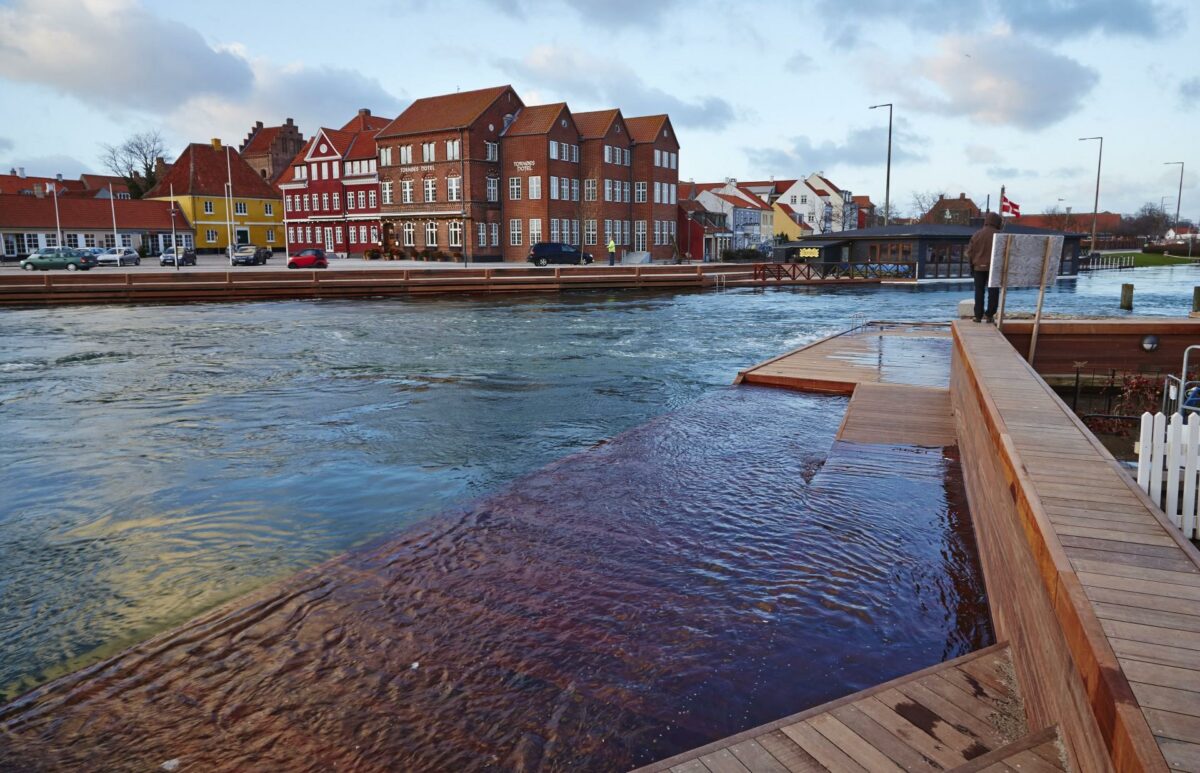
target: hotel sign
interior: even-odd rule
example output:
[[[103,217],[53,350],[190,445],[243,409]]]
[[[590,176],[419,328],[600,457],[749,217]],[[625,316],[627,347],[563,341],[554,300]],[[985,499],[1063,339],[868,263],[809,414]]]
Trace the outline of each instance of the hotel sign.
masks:
[[[535,165],[535,162],[531,160],[525,161],[514,161],[513,164],[516,170],[516,171],[529,172],[533,170]]]
[[[417,166],[403,166],[399,168],[402,173],[425,172],[431,172],[435,171],[435,166],[431,165],[425,165]]]

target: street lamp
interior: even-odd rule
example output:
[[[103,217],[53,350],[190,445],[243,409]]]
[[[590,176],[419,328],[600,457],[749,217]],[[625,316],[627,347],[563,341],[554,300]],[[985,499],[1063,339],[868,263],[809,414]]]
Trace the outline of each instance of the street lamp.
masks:
[[[1164,165],[1174,165],[1178,164],[1180,167],[1180,174],[1179,187],[1177,197],[1177,205],[1174,225],[1178,226],[1180,214],[1180,208],[1184,170],[1185,166],[1183,161],[1178,161],[1176,162],[1164,162]]]
[[[1098,203],[1103,145],[1103,136],[1097,136],[1095,137],[1079,138],[1079,141],[1099,140],[1099,145],[1096,182],[1091,235],[1091,251],[1094,253],[1098,251],[1096,242],[1098,209]]]
[[[892,149],[892,129],[893,103],[885,103],[872,106],[868,109],[874,109],[886,106],[889,110],[888,140],[887,161],[885,192],[885,220],[884,225],[887,226],[890,221],[890,172]]]

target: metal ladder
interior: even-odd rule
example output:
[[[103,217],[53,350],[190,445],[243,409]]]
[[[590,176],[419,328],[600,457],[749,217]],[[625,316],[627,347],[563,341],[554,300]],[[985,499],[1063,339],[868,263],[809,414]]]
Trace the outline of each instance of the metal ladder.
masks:
[[[1200,380],[1188,380],[1189,362],[1190,353],[1194,350],[1200,351],[1200,345],[1192,345],[1185,349],[1180,376],[1170,375],[1166,376],[1164,383],[1161,409],[1162,413],[1168,416],[1177,413],[1185,416],[1190,413],[1200,413],[1200,406],[1186,404],[1187,396],[1192,389],[1200,387]]]

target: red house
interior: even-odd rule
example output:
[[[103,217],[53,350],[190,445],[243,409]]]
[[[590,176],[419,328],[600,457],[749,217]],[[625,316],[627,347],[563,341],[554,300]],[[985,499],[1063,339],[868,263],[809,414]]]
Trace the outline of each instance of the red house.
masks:
[[[285,223],[289,252],[314,247],[346,257],[361,257],[367,250],[381,247],[380,205],[391,198],[390,182],[381,185],[378,173],[378,152],[375,135],[389,123],[388,119],[372,116],[369,110],[364,109],[340,129],[321,128],[302,148],[279,180],[278,186],[284,197]]]

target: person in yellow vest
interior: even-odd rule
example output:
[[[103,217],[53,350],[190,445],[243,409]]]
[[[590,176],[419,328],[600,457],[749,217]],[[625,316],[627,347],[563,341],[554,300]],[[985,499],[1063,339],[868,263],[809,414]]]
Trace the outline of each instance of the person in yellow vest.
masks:
[[[610,236],[607,246],[609,265],[611,266],[615,265],[616,243]]]

